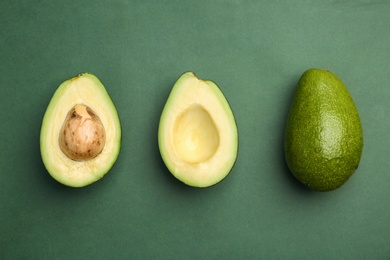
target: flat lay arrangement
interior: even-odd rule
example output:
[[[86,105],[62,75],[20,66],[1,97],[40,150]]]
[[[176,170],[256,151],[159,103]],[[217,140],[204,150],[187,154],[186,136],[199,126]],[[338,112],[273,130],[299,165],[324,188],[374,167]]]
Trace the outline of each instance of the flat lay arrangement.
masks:
[[[6,1],[0,3],[0,89],[1,119],[0,182],[1,188],[0,259],[366,259],[390,259],[389,153],[390,41],[390,3],[383,1],[202,1]]]

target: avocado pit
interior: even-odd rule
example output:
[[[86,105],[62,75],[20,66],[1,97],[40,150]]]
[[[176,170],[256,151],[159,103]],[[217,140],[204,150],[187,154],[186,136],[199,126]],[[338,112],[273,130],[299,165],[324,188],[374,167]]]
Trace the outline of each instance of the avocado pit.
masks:
[[[106,140],[105,130],[100,119],[89,107],[82,104],[76,104],[68,113],[59,133],[59,145],[62,152],[69,158],[76,161],[85,161],[93,159],[101,153],[104,147]]]

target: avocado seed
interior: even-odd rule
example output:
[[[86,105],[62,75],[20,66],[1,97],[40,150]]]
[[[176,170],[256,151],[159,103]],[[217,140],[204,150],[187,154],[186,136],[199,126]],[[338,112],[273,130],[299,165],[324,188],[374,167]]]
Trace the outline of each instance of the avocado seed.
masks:
[[[105,130],[102,123],[97,115],[87,106],[80,104],[76,104],[68,113],[60,131],[59,138],[59,145],[62,152],[69,158],[76,161],[86,161],[94,158],[101,153],[104,147],[106,139]]]

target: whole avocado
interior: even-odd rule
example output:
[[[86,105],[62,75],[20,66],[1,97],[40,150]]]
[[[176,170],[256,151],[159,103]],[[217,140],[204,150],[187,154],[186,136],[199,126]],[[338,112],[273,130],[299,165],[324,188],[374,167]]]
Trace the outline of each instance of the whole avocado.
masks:
[[[363,147],[363,133],[361,123],[357,109],[347,89],[339,78],[328,70],[314,69],[309,69],[301,76],[291,104],[286,126],[284,143],[285,157],[288,166],[293,175],[301,182],[312,190],[323,191],[328,191],[336,189],[343,185],[355,171],[359,164]]]

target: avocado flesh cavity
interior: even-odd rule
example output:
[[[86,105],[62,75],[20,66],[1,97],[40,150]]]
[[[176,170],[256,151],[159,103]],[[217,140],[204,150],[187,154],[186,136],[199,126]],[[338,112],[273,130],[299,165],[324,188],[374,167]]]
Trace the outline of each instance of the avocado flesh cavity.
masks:
[[[174,147],[178,155],[183,161],[194,164],[206,161],[215,153],[219,145],[219,134],[214,122],[207,110],[205,110],[201,105],[194,104],[185,110],[175,121],[173,137]]]
[[[358,112],[348,91],[342,82],[335,75],[328,71],[317,69],[309,69],[300,78],[288,116],[285,135],[285,156],[287,164],[294,176],[305,185],[314,190],[325,191],[337,189],[346,182],[358,167],[363,147],[363,132]]]
[[[42,124],[40,138],[40,146],[43,163],[51,176],[62,184],[73,187],[82,187],[90,184],[100,179],[108,172],[115,162],[120,151],[121,133],[120,121],[115,107],[105,88],[96,76],[89,73],[84,73],[62,83],[54,94],[45,113]]]
[[[238,135],[236,123],[231,109],[226,99],[220,89],[212,82],[199,79],[193,72],[186,72],[176,82],[165,105],[160,119],[158,136],[160,153],[167,167],[174,176],[181,181],[190,186],[197,187],[209,187],[219,182],[227,176],[231,170],[235,162],[237,156],[238,142]]]

